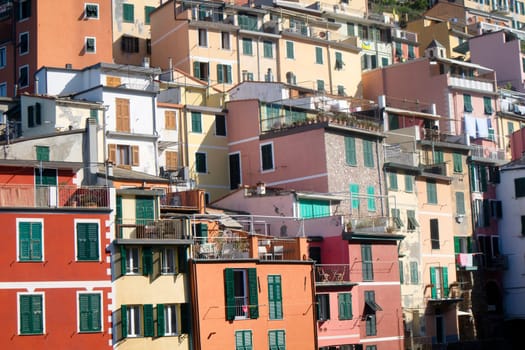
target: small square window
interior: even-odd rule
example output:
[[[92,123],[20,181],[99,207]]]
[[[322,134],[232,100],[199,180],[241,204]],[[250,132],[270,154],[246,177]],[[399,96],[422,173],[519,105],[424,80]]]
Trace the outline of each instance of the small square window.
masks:
[[[27,65],[25,65],[19,68],[19,76],[18,83],[20,88],[28,87],[29,85],[29,66]]]
[[[261,150],[261,161],[262,169],[263,171],[270,170],[274,169],[273,150],[273,144],[269,144],[261,145],[260,152]]]
[[[31,15],[31,1],[29,0],[20,0],[19,2],[17,16],[18,14],[18,20],[23,20],[30,17]]]
[[[24,32],[19,35],[19,44],[18,42],[19,48],[19,54],[22,55],[27,54],[29,51],[29,34],[28,32]]]
[[[207,173],[206,154],[206,153],[197,152],[196,154],[195,152],[195,169],[197,173]]]
[[[2,68],[6,66],[7,62],[6,51],[6,47],[0,47],[0,68]]]
[[[98,4],[86,3],[85,5],[84,18],[89,19],[98,19],[99,17],[99,6]]]
[[[207,30],[205,29],[200,28],[199,30],[198,28],[198,43],[200,47],[206,47],[208,46],[207,37]]]
[[[96,51],[96,39],[93,37],[86,37],[85,42],[85,52],[90,53],[95,53]]]

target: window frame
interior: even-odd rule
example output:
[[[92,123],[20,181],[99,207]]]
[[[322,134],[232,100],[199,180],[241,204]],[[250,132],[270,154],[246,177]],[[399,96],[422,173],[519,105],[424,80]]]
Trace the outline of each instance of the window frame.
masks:
[[[199,174],[206,174],[208,173],[207,154],[206,152],[195,152],[195,172]],[[200,166],[199,165],[199,164],[203,164],[204,167]],[[201,157],[200,161],[199,157]],[[203,163],[199,163],[202,161]]]
[[[338,319],[341,320],[352,320],[353,318],[352,301],[352,293],[350,292],[342,292],[337,294],[338,298]]]
[[[169,304],[157,304],[157,315],[159,311],[159,306],[162,305],[163,319],[163,332],[162,336],[177,336],[180,334],[179,327],[180,323],[179,314],[180,305],[175,303]],[[157,316],[157,322],[159,321],[159,317]]]
[[[231,36],[230,32],[225,31],[221,31],[221,49],[224,50],[231,50]]]
[[[273,42],[268,40],[264,40],[263,43],[263,58],[273,59],[274,57],[273,50],[274,52],[273,46]]]
[[[20,22],[25,20],[31,17],[31,1],[29,0],[20,0],[19,2],[17,14],[18,20]]]
[[[426,199],[427,199],[426,203],[429,204],[438,204],[437,185],[436,181],[427,179],[426,184]]]
[[[173,247],[164,247],[160,249],[160,254],[161,262],[160,271],[161,275],[174,275],[178,273],[177,264],[177,258],[176,249]]]
[[[77,333],[100,333],[104,331],[103,320],[104,320],[103,313],[103,291],[76,291],[77,311]],[[82,330],[81,327],[81,308],[80,295],[98,295],[99,299],[99,325],[98,329],[94,330]],[[91,310],[89,317],[91,320]]]
[[[191,111],[191,132],[194,133],[203,134],[203,130],[202,113],[200,112]]]
[[[19,80],[18,78],[19,88],[24,88],[29,87],[29,77],[30,69],[28,64],[26,64],[21,66],[20,66],[18,70],[18,74]],[[27,71],[25,78],[26,81],[24,85],[21,81],[22,77],[22,71],[25,70]]]
[[[202,48],[207,48],[208,46],[208,33],[207,29],[203,28],[198,28],[197,32],[198,36],[198,46]]]
[[[372,254],[372,245],[370,244],[361,244],[361,248],[362,278],[363,281],[374,281],[373,255]]]
[[[250,319],[259,319],[258,286],[258,277],[256,268],[224,268],[224,283],[226,320],[230,321]],[[246,303],[241,305],[248,307],[240,309],[243,314],[238,314],[238,298],[242,298],[242,301]],[[241,275],[242,277],[242,283],[237,283],[235,277]],[[239,294],[237,288],[242,284],[242,295]]]
[[[410,284],[419,284],[419,277],[418,262],[416,261],[410,261],[409,265],[410,267]]]
[[[389,171],[391,172],[388,172],[389,184],[389,190],[393,190],[397,191],[398,189],[397,172],[393,171]]]
[[[293,41],[288,41],[290,40],[286,41],[285,40],[286,54],[286,59],[294,60],[295,58],[295,46]]]
[[[134,9],[134,4],[124,3],[122,5],[122,22],[127,23],[133,23],[135,22]]]
[[[102,257],[101,246],[102,241],[101,236],[101,229],[102,227],[99,219],[74,219],[74,240],[75,252],[74,262],[97,262],[101,261]],[[78,255],[79,255],[78,224],[97,224],[97,252],[96,250],[97,258],[93,259],[88,258],[80,259]]]
[[[268,338],[269,350],[285,350],[286,348],[286,334],[285,330],[281,329],[276,329],[274,330],[268,330]],[[276,343],[272,343],[272,339],[274,339]]]
[[[252,38],[249,38],[243,37],[241,41],[242,43],[242,54],[245,55],[249,56],[253,56],[253,42]]]
[[[515,178],[514,181],[514,188],[515,198],[520,198],[525,197],[525,177],[520,177],[522,178]]]
[[[164,128],[167,130],[177,130],[177,114],[175,110],[165,110],[164,113]]]
[[[30,39],[30,35],[28,31],[19,33],[19,48],[18,52],[19,56],[23,56],[29,54],[30,49],[30,45],[29,41]],[[23,37],[27,39],[24,40],[22,39]],[[22,44],[26,43],[25,44],[25,45]]]
[[[143,327],[142,323],[143,318],[143,314],[142,305],[134,304],[130,305],[126,304],[125,306],[126,318],[126,337],[142,337]],[[132,327],[133,333],[129,332]],[[133,320],[133,324],[130,323],[131,320]],[[133,327],[129,326],[133,325]]]
[[[253,348],[253,335],[251,330],[236,330],[234,335],[235,339],[235,350],[252,350]],[[240,344],[236,341],[240,338],[239,337],[238,335],[241,335],[242,340],[242,344]],[[249,335],[249,341],[247,344],[246,339],[247,341],[246,335]]]
[[[99,4],[97,3],[84,3],[84,19],[87,20],[98,20],[99,18]],[[96,8],[96,15],[90,15],[88,12],[88,7],[89,7],[92,6],[95,8]]]
[[[86,36],[84,40],[84,52],[88,54],[96,54],[96,37],[92,37]],[[92,46],[93,48],[91,50],[90,46],[90,42],[94,43],[93,44]]]
[[[223,137],[227,136],[226,116],[224,115],[222,115],[218,114],[220,115],[215,115],[215,136],[219,136]],[[219,118],[221,121],[220,123],[216,122],[218,121]],[[224,132],[221,131],[225,130],[224,131]]]
[[[7,82],[1,82],[0,85],[0,97],[6,97],[7,95]]]
[[[316,320],[322,322],[324,322],[331,319],[330,304],[330,293],[319,293],[315,295],[316,297],[316,302],[317,306],[316,311]]]
[[[44,244],[44,220],[41,218],[16,218],[16,240],[17,262],[44,262],[45,258],[44,251],[45,253]],[[20,233],[20,223],[40,223],[41,227],[41,235],[40,244],[41,248],[40,255],[40,259],[31,259],[31,257],[27,259],[21,259],[20,248],[21,250]]]
[[[264,143],[260,144],[259,148],[260,152],[260,159],[261,163],[260,164],[262,173],[267,172],[274,171],[275,169],[274,148],[273,142],[266,142],[268,143]],[[267,147],[271,147],[269,148],[270,155],[267,155],[263,154],[264,150],[268,149]],[[266,163],[271,160],[271,164]]]
[[[440,244],[439,225],[439,221],[437,218],[433,218],[429,220],[430,228],[430,233],[431,249],[434,250],[439,250],[440,248]]]
[[[42,335],[46,334],[46,317],[45,296],[45,292],[17,292],[17,334],[22,336],[29,335]],[[27,296],[41,296],[41,311],[40,309],[42,332],[22,332],[22,313],[21,298]],[[32,313],[35,314],[34,310]]]
[[[373,151],[373,147],[374,143],[373,141],[363,139],[362,144],[363,142],[363,154],[364,166],[368,168],[374,168],[375,166]]]
[[[473,112],[472,100],[472,96],[469,94],[463,94],[463,98],[464,112],[471,113]]]
[[[409,193],[413,193],[414,191],[414,179],[413,175],[405,174],[405,192]]]
[[[7,48],[6,46],[2,46],[1,48],[0,46],[0,69],[4,68],[7,64]]]
[[[281,275],[271,274],[267,276],[268,294],[268,310],[269,308],[268,316],[269,320],[282,320],[284,316],[283,309],[282,286],[282,279]],[[273,291],[272,293],[269,291]],[[273,279],[273,281],[270,280]]]
[[[324,64],[323,53],[323,48],[318,46],[315,46],[315,64],[323,65]]]

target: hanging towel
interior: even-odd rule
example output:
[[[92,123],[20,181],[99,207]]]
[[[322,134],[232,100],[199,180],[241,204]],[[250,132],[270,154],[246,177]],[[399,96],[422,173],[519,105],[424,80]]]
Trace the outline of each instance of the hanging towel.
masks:
[[[478,137],[484,138],[488,138],[488,132],[487,119],[481,118],[476,118],[476,124],[478,135]]]
[[[463,267],[472,267],[473,265],[473,254],[464,253],[460,253],[458,258],[459,260],[459,265]]]
[[[465,134],[466,134],[471,137],[476,137],[476,119],[471,116],[466,115],[464,116],[465,128],[464,130]]]

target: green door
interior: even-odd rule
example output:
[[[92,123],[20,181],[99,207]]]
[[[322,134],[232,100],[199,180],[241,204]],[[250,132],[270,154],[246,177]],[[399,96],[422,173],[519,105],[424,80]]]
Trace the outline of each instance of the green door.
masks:
[[[155,203],[153,197],[136,197],[136,221],[137,225],[146,225],[152,222],[155,218]]]

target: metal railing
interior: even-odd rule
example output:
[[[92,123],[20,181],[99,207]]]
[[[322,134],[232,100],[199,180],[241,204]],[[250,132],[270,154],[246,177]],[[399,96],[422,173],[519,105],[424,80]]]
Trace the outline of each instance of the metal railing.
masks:
[[[186,226],[187,219],[166,219],[162,220],[134,219],[117,219],[116,227],[117,237],[121,239],[148,239],[155,240],[178,239],[189,239],[189,231],[187,225]]]
[[[109,188],[92,186],[88,187],[79,187],[67,185],[60,185],[56,186],[46,185],[14,184],[0,184],[0,206],[5,207],[36,207],[59,208],[68,208],[79,207],[81,208],[94,207],[102,208],[109,207],[110,202],[109,193]]]
[[[494,160],[505,161],[506,157],[505,150],[502,149],[492,148],[480,145],[472,145],[471,154],[473,157],[480,158],[484,158]]]
[[[350,266],[347,264],[320,264],[315,266],[315,281],[318,283],[339,283],[350,282]]]
[[[246,296],[235,296],[235,317],[238,318],[247,318],[249,314],[248,299]]]

